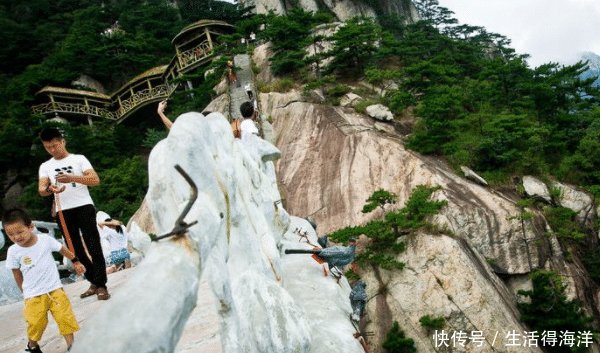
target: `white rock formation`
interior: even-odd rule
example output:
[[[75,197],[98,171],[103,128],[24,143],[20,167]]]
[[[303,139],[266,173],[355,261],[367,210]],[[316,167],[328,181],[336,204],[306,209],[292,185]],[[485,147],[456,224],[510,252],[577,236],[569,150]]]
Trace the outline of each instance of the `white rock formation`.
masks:
[[[149,162],[149,190],[145,198],[158,234],[168,233],[190,197],[190,187],[172,166],[179,164],[198,185],[198,198],[186,218],[186,222],[199,221],[189,231],[187,236],[151,244],[144,259],[124,287],[91,320],[95,324],[83,327],[73,348],[73,352],[94,352],[98,346],[105,352],[168,352],[173,351],[187,318],[195,305],[199,280],[204,271],[218,301],[222,325],[220,334],[224,352],[307,352],[320,353],[330,352],[330,347],[343,347],[345,352],[362,352],[352,336],[353,328],[347,319],[350,309],[347,300],[348,286],[339,287],[331,278],[322,278],[322,270],[316,268],[309,256],[281,259],[280,247],[300,245],[290,226],[290,218],[281,206],[272,161],[279,157],[279,150],[257,137],[246,144],[233,138],[228,122],[220,113],[213,113],[206,117],[195,113],[187,113],[177,119],[166,140],[161,141],[152,151]],[[336,336],[327,334],[328,344],[321,343],[323,314],[317,313],[325,310],[328,323],[340,333]],[[309,290],[330,292],[330,296],[301,297]],[[125,312],[129,319],[116,324],[114,318]],[[315,336],[320,338],[318,344],[311,345]]]
[[[22,293],[17,286],[12,271],[6,268],[6,261],[0,261],[0,306],[12,303],[23,299]]]
[[[366,113],[371,117],[378,120],[383,121],[391,121],[395,118],[389,109],[389,108],[381,104],[374,104],[376,105],[371,105],[366,108]]]
[[[400,198],[395,207],[402,207],[416,185],[438,185],[442,188],[433,195],[436,200],[446,199],[448,203],[433,220],[444,232],[464,242],[466,246],[452,246],[448,252],[456,258],[470,257],[485,258],[494,272],[510,278],[515,276],[522,280],[533,269],[546,268],[563,275],[580,300],[584,301],[589,313],[592,307],[598,308],[598,302],[588,297],[590,279],[577,275],[584,272],[580,265],[566,262],[560,246],[554,237],[547,237],[547,224],[539,213],[534,212],[534,218],[521,223],[519,216],[522,212],[511,197],[470,182],[457,175],[444,163],[434,158],[423,156],[405,149],[400,134],[375,128],[376,121],[342,107],[325,106],[298,101],[294,92],[288,94],[269,93],[260,95],[261,105],[272,115],[277,144],[283,155],[277,164],[277,175],[280,181],[280,189],[286,200],[286,208],[295,215],[314,217],[321,235],[349,225],[362,224],[382,214],[375,212],[366,215],[360,212],[367,198],[376,190],[381,188],[396,193]],[[435,264],[439,246],[432,242],[430,250],[426,242],[420,245],[420,254]],[[447,274],[463,282],[462,273],[470,273],[472,264],[463,262]],[[506,289],[486,285],[485,295],[505,297]],[[419,317],[431,313],[422,306],[422,310],[410,311],[410,322],[418,322]],[[491,309],[486,301],[468,302],[474,311]],[[406,315],[395,305],[389,314],[397,319]],[[397,295],[413,296],[414,292],[408,287],[404,287]],[[503,317],[506,307],[498,306],[498,311],[489,315]],[[418,339],[428,342],[429,338],[426,332],[420,331]],[[509,288],[524,288],[524,283],[512,283]],[[388,326],[382,325],[376,331],[384,335]],[[512,304],[506,301],[514,313],[516,300],[512,296]],[[483,271],[481,277],[493,276],[492,272]],[[374,347],[382,343],[374,339]],[[423,283],[419,276],[413,280]],[[481,278],[473,281],[485,283]],[[371,315],[367,320],[376,320]]]
[[[487,186],[488,184],[485,180],[468,167],[464,166],[460,166],[461,171],[462,171],[466,178],[476,182],[477,183],[481,185]]]
[[[573,186],[557,182],[553,182],[551,187],[558,189],[560,192],[560,197],[558,198],[558,202],[561,207],[569,208],[570,209],[577,213],[577,219],[581,224],[590,225],[595,217],[594,212],[594,203],[592,197],[586,193],[577,189]]]
[[[419,18],[416,9],[412,3],[401,0],[381,0],[376,2],[373,6],[364,1],[315,0],[300,0],[298,5],[307,11],[317,11],[323,5],[333,13],[339,21],[344,21],[353,17],[359,16],[377,18],[377,15],[396,14],[403,16],[405,22],[414,22]],[[289,4],[282,0],[241,0],[240,3],[245,6],[255,6],[255,12],[259,14],[265,14],[272,10],[277,14],[285,14],[289,8],[285,6]]]
[[[436,194],[438,199],[446,199],[449,203],[436,218],[439,225],[468,240],[485,258],[495,259],[495,270],[502,273],[513,274],[529,273],[531,267],[540,267],[553,258],[561,258],[560,248],[549,246],[553,240],[544,236],[545,224],[539,216],[523,224],[515,218],[521,212],[512,199],[496,194],[457,175],[447,166],[430,158],[423,157],[405,149],[398,135],[380,131],[374,128],[375,121],[360,114],[351,112],[342,107],[331,107],[296,101],[296,93],[286,94],[271,93],[260,95],[261,105],[273,118],[277,144],[283,154],[277,165],[277,173],[287,206],[293,214],[300,216],[312,215],[319,225],[319,231],[324,234],[349,225],[359,225],[381,214],[364,214],[360,212],[367,198],[376,190],[382,188],[395,193],[400,197],[396,207],[402,207],[414,188],[421,184],[442,186],[442,190]]]
[[[552,199],[548,188],[545,183],[538,179],[532,176],[524,176],[522,181],[525,192],[528,196],[537,198],[545,201],[551,204]]]
[[[260,72],[257,74],[255,79],[258,81],[269,82],[273,80],[273,75],[269,63],[269,58],[271,58],[273,54],[272,51],[272,46],[270,42],[263,44],[258,46],[254,49],[252,59],[255,64],[260,68]]]
[[[346,94],[341,98],[340,102],[340,106],[344,107],[351,106],[355,103],[363,99],[362,97],[354,93],[351,92]]]

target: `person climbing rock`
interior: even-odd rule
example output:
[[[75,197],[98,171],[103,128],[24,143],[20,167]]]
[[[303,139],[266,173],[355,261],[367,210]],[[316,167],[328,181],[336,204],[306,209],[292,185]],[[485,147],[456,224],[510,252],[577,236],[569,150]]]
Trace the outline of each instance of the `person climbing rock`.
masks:
[[[97,294],[98,300],[106,300],[110,298],[106,285],[107,279],[105,267],[105,260],[102,251],[100,238],[96,224],[94,204],[87,187],[99,185],[100,181],[99,177],[86,157],[78,154],[70,154],[66,148],[66,141],[58,128],[50,127],[42,130],[39,135],[45,150],[53,157],[40,165],[39,172],[38,192],[43,197],[54,195],[54,209],[59,218],[59,224],[67,242],[86,269],[85,277],[90,283],[90,288],[79,296],[83,298]]]
[[[363,314],[366,304],[367,298],[366,289],[366,285],[364,281],[358,280],[353,286],[349,296],[350,301],[353,313],[352,312],[351,318],[354,322],[358,323]]]
[[[341,276],[341,268],[346,265],[351,263],[355,257],[356,240],[352,238],[349,241],[349,246],[335,246],[322,249],[286,249],[284,254],[313,254],[324,261],[328,263],[330,271],[335,272],[336,277]]]

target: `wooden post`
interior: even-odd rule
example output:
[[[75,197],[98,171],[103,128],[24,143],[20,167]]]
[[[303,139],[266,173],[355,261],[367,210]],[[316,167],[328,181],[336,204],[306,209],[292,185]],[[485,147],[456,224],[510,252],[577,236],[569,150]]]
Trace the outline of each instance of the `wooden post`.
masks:
[[[176,55],[178,60],[179,66],[179,68],[183,67],[183,64],[181,56],[181,52],[179,46],[177,46],[175,47],[176,51]]]
[[[209,30],[208,32],[208,27],[205,27],[205,34],[207,38],[209,45],[211,53],[212,52],[214,48],[213,47],[212,39],[211,38]]]
[[[56,108],[56,103],[52,94],[50,93],[49,92],[49,97],[51,101],[52,105],[52,108],[54,111],[58,108]]]

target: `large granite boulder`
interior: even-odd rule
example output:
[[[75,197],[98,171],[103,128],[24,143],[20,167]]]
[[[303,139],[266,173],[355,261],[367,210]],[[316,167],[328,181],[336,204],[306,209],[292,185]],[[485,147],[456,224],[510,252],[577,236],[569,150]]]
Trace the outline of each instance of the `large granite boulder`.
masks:
[[[200,279],[203,273],[213,291],[219,306],[220,334],[223,352],[301,352],[322,353],[331,352],[333,347],[341,347],[344,352],[359,353],[362,349],[352,336],[354,329],[347,317],[350,312],[348,300],[349,286],[340,286],[331,278],[324,279],[321,268],[310,256],[282,257],[284,248],[301,246],[293,229],[308,224],[305,220],[292,220],[283,207],[277,186],[273,161],[280,156],[279,150],[269,143],[255,136],[245,141],[234,139],[228,122],[221,113],[212,113],[205,117],[196,113],[187,113],[177,118],[167,138],[156,145],[149,158],[149,188],[146,198],[148,215],[138,214],[138,220],[151,218],[157,234],[165,234],[174,229],[175,223],[192,196],[191,187],[173,167],[178,164],[188,174],[198,188],[198,198],[184,219],[187,223],[198,222],[181,236],[162,240],[148,245],[144,258],[123,288],[91,320],[95,324],[83,328],[73,348],[74,352],[95,352],[99,346],[106,352],[140,352],[173,351],[198,300]],[[307,286],[333,294],[325,297],[314,295],[306,297]],[[129,319],[115,324],[114,318],[125,311]],[[322,329],[324,319],[330,320],[331,330]],[[316,234],[311,234],[310,241],[316,243]]]
[[[531,197],[550,203],[552,202],[552,198],[549,190],[546,184],[542,181],[532,176],[524,176],[522,182],[523,187],[526,194]]]
[[[560,192],[557,202],[561,207],[569,208],[570,209],[577,213],[577,219],[582,225],[590,226],[596,217],[594,209],[594,202],[591,196],[573,186],[557,182],[553,182],[551,187],[558,189]]]
[[[366,106],[366,111],[367,115],[375,119],[382,121],[391,121],[395,118],[389,109],[389,108],[381,104],[374,104],[376,105],[371,105],[367,107]]]

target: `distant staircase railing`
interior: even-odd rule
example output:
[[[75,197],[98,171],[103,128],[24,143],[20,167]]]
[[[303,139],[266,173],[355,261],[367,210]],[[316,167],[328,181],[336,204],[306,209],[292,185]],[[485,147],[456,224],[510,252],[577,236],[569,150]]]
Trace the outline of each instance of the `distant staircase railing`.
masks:
[[[80,114],[89,115],[106,118],[111,120],[115,120],[116,118],[115,114],[106,109],[92,105],[88,105],[76,103],[52,102],[36,105],[32,107],[32,111],[34,114],[57,113],[73,113]]]
[[[187,50],[180,53],[179,60],[179,69],[184,70],[196,63],[200,62],[209,57],[212,56],[213,52],[207,40],[197,46],[193,48]]]
[[[135,92],[130,98],[120,101],[120,106],[116,113],[116,119],[120,119],[126,115],[130,112],[134,110],[142,104],[149,101],[167,98],[173,93],[177,86],[175,85],[163,84],[165,85],[160,85],[150,88],[148,88]]]

